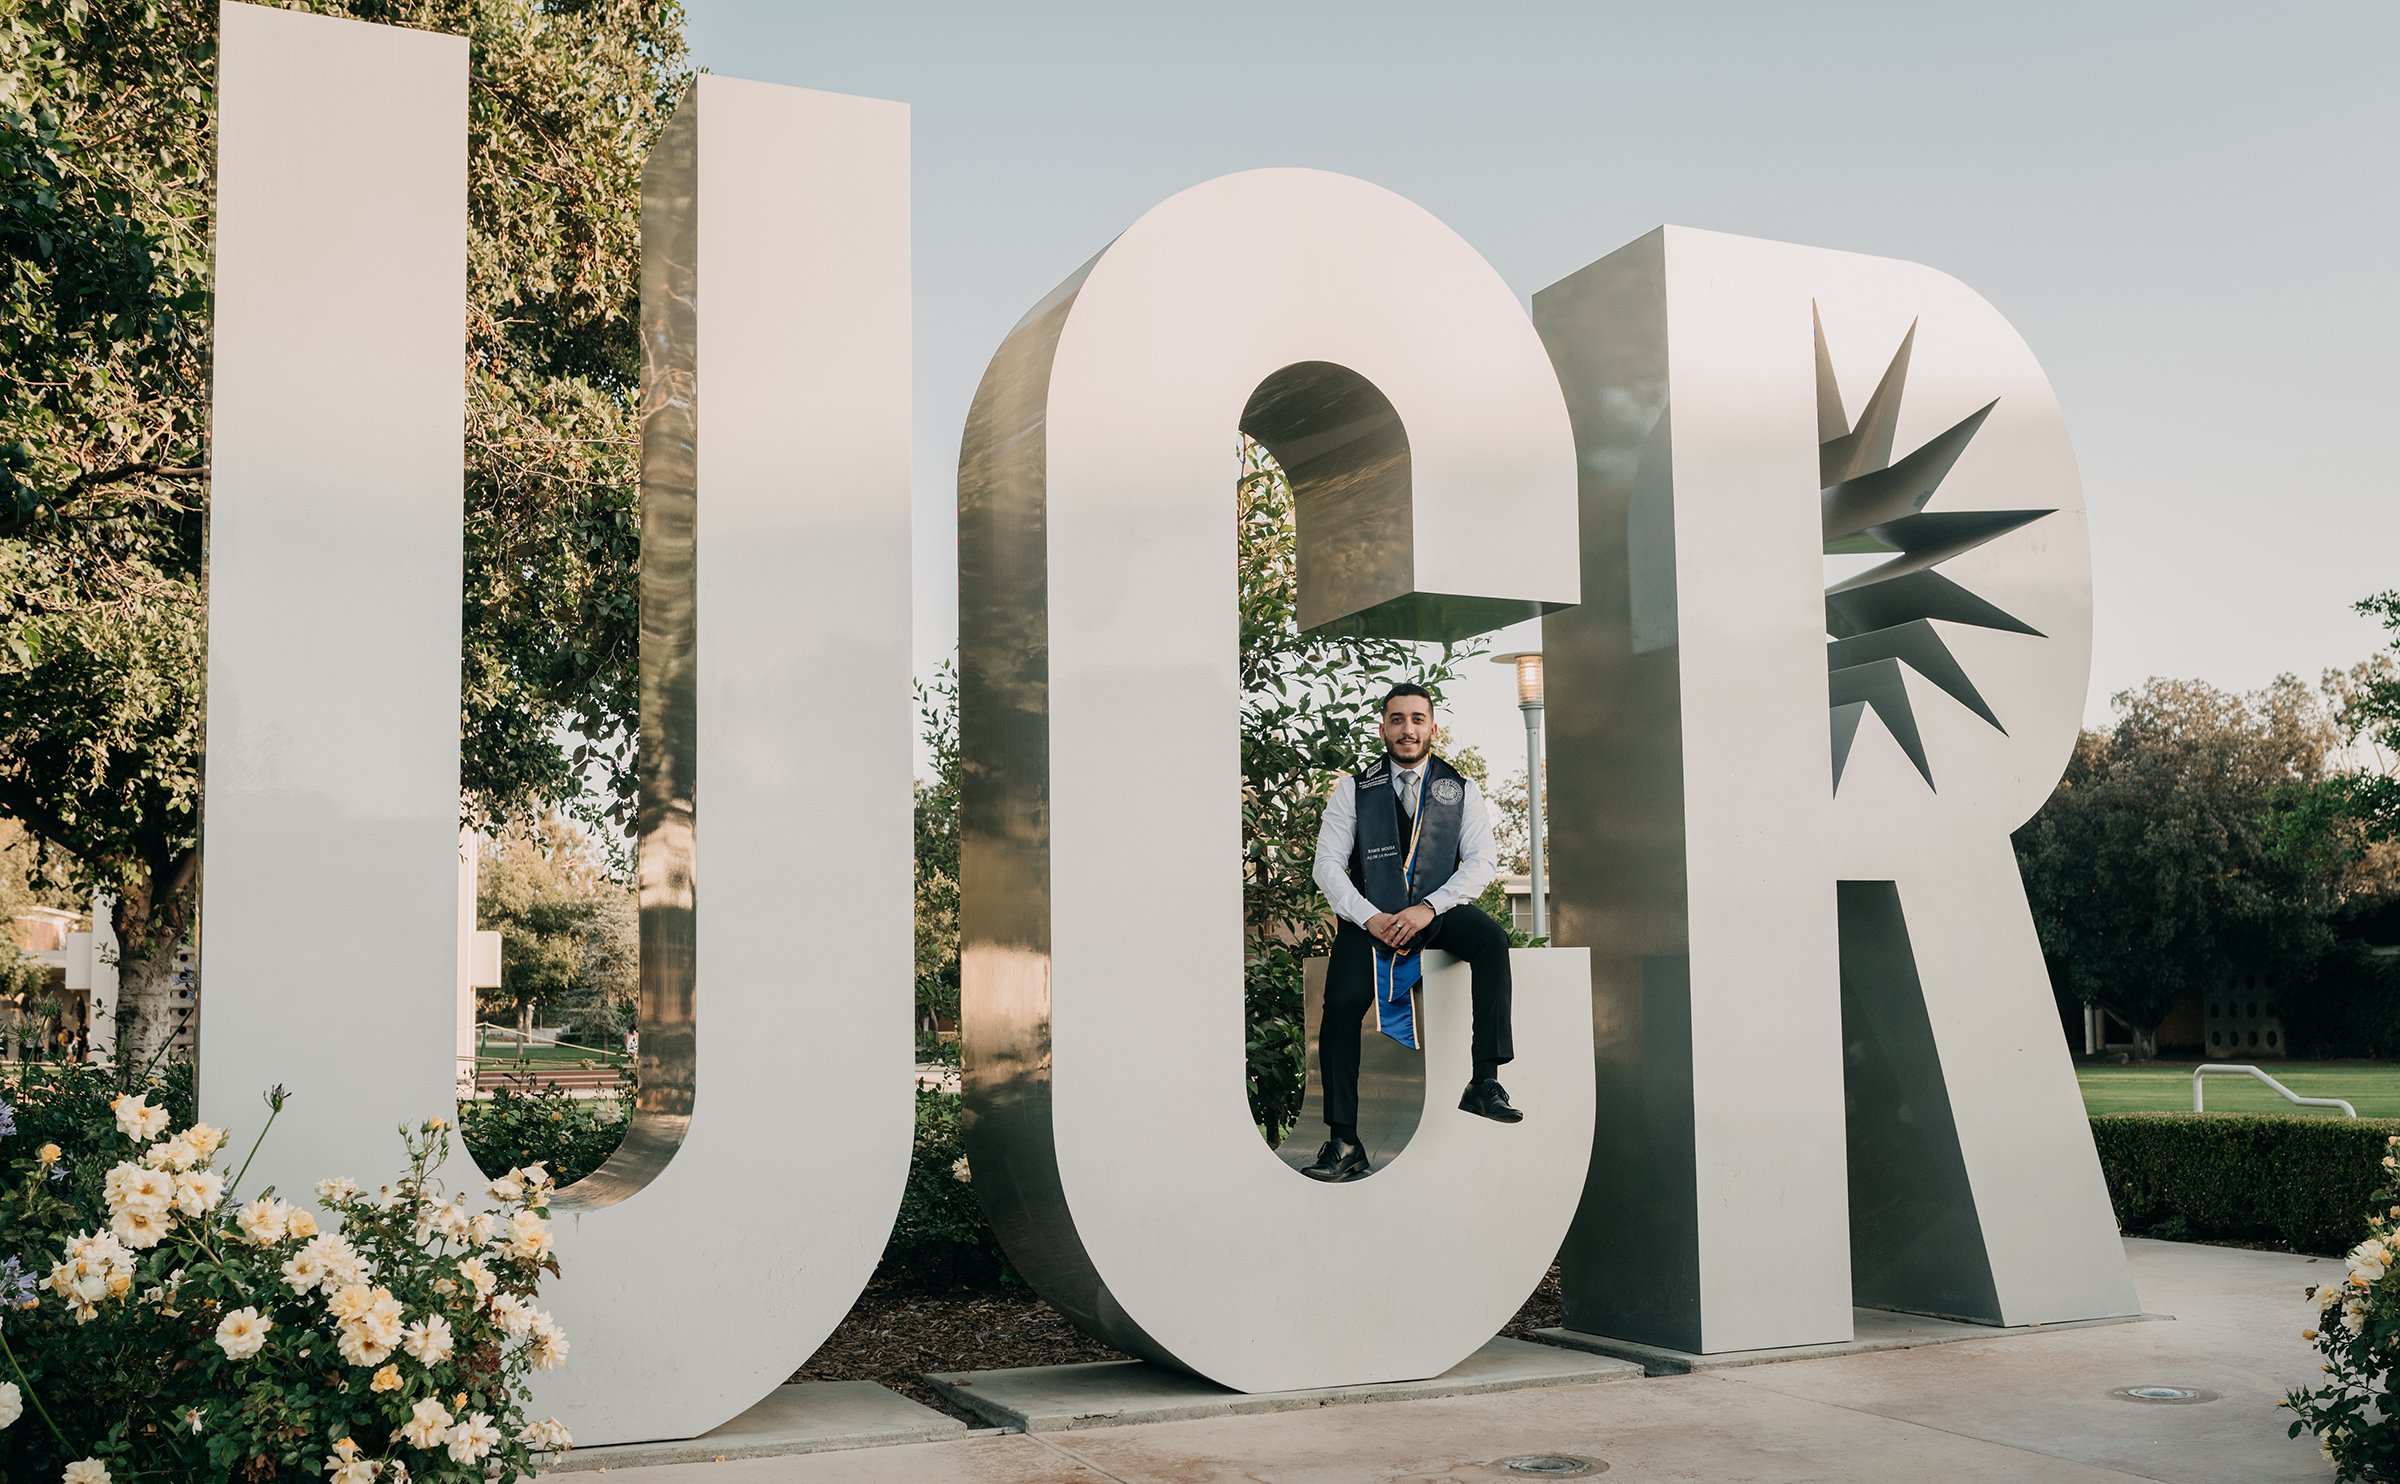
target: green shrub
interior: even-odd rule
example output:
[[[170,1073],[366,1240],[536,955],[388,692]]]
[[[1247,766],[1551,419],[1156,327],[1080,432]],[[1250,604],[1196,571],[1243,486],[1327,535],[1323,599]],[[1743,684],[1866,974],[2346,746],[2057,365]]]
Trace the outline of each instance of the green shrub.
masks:
[[[16,1185],[35,1165],[35,1152],[52,1143],[62,1152],[57,1164],[45,1167],[51,1192],[81,1209],[100,1209],[106,1172],[122,1157],[123,1141],[109,1104],[122,1093],[143,1093],[151,1105],[166,1109],[173,1127],[186,1127],[195,1120],[195,1080],[190,1062],[165,1062],[151,1075],[73,1061],[26,1063],[0,1078],[0,1102],[11,1110],[0,1118],[0,1184]]]
[[[617,1096],[576,1097],[556,1086],[527,1078],[504,1084],[490,1098],[462,1102],[459,1106],[460,1137],[467,1151],[481,1169],[490,1175],[540,1162],[560,1186],[570,1184],[597,1168],[622,1143],[630,1110],[630,1100]]]
[[[2337,1253],[2364,1239],[2375,1193],[2390,1177],[2383,1165],[2387,1138],[2400,1132],[2400,1120],[2324,1119],[2277,1115],[2175,1112],[2105,1114],[2090,1118],[2102,1168],[2121,1229],[2129,1235],[2278,1242],[2305,1253]]]
[[[961,1097],[954,1093],[920,1090],[916,1098],[916,1132],[902,1205],[877,1272],[878,1279],[913,1288],[993,1288],[1019,1281],[986,1221],[972,1187],[963,1138]]]
[[[2308,1290],[2309,1305],[2317,1319],[2301,1333],[2324,1357],[2321,1386],[2289,1390],[2282,1403],[2296,1414],[2288,1435],[2312,1431],[2340,1481],[2391,1480],[2400,1469],[2400,1416],[2396,1416],[2393,1391],[2395,1349],[2400,1347],[2400,1216],[2400,1183],[2387,1171],[2363,1220],[2371,1235],[2345,1255],[2343,1274]],[[2400,1136],[2393,1136],[2383,1165],[2390,1168],[2400,1156]]]
[[[0,1153],[10,1177],[0,1188],[0,1300],[10,1309],[0,1339],[0,1479],[245,1480],[318,1478],[531,1479],[534,1450],[564,1447],[564,1429],[523,1415],[528,1372],[564,1361],[567,1338],[531,1305],[543,1274],[557,1275],[543,1181],[519,1178],[492,1213],[445,1201],[431,1174],[448,1150],[444,1123],[431,1119],[405,1137],[408,1166],[400,1180],[366,1196],[348,1179],[318,1183],[314,1198],[341,1217],[338,1233],[319,1223],[307,1197],[237,1189],[249,1152],[220,1129],[175,1123],[159,1086],[118,1096],[104,1129],[88,1112],[115,1073],[50,1069],[10,1083],[20,1101],[0,1103]],[[259,1138],[285,1104],[280,1087],[271,1094]]]

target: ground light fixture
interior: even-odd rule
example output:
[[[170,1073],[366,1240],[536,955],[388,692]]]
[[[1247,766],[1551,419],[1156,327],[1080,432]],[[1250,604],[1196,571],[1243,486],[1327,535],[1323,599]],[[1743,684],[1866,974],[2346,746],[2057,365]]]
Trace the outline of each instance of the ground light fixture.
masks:
[[[2150,1404],[2183,1405],[2217,1400],[2219,1394],[2205,1389],[2171,1385],[2147,1384],[2118,1388],[2108,1393],[2114,1399]]]
[[[1537,940],[1548,937],[1545,864],[1544,796],[1542,762],[1544,694],[1543,654],[1539,649],[1514,651],[1494,656],[1493,663],[1514,665],[1519,705],[1525,720],[1527,740],[1527,785],[1531,915],[1531,936]]]

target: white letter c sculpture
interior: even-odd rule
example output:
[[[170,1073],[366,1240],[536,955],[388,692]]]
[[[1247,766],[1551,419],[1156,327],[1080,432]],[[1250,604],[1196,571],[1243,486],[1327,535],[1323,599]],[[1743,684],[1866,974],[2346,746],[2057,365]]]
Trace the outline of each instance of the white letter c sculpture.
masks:
[[[1557,378],[1523,309],[1486,262],[1436,219],[1391,193],[1332,173],[1275,169],[1225,177],[1177,195],[1147,214],[1027,315],[997,353],[974,401],[961,453],[963,1017],[970,1148],[977,1190],[1012,1259],[1051,1303],[1112,1345],[1251,1392],[1440,1375],[1486,1342],[1542,1277],[1573,1215],[1591,1140],[1590,1004],[1581,949],[1517,954],[1515,1061],[1507,1081],[1530,1117],[1506,1128],[1449,1106],[1467,1071],[1464,972],[1437,971],[1430,986],[1426,1114],[1404,1152],[1365,1181],[1330,1186],[1306,1182],[1261,1141],[1245,1102],[1241,947],[1235,485],[1237,428],[1274,449],[1296,484],[1303,626],[1423,640],[1456,639],[1577,602],[1575,449]]]

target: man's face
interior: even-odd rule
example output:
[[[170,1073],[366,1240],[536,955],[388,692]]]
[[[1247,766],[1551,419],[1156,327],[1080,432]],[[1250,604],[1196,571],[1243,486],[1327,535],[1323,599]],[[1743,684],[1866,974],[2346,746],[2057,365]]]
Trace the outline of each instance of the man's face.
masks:
[[[1385,708],[1379,728],[1380,737],[1390,754],[1403,765],[1413,765],[1427,755],[1438,736],[1430,703],[1421,696],[1399,696],[1390,700]]]

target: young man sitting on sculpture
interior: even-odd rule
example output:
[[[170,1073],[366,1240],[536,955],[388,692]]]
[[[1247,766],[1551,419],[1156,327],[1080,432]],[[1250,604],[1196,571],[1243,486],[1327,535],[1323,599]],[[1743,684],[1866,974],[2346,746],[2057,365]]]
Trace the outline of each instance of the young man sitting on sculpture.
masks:
[[[1318,1047],[1328,1139],[1304,1174],[1327,1183],[1362,1179],[1372,1168],[1356,1127],[1362,1019],[1373,1007],[1380,1031],[1414,1050],[1419,1048],[1414,1003],[1425,948],[1437,947],[1471,965],[1473,1076],[1459,1102],[1460,1109],[1506,1124],[1522,1120],[1497,1078],[1497,1068],[1511,1060],[1509,942],[1505,931],[1472,903],[1498,874],[1489,812],[1476,784],[1431,752],[1439,733],[1428,691],[1406,682],[1392,688],[1383,701],[1379,732],[1386,752],[1355,775],[1341,780],[1329,797],[1316,849],[1312,876],[1340,921],[1327,972]]]

